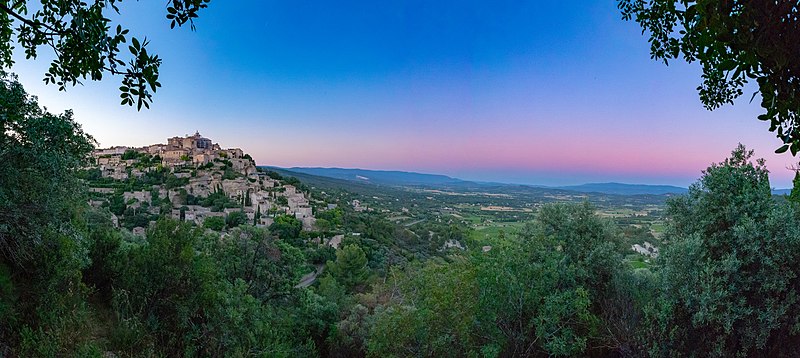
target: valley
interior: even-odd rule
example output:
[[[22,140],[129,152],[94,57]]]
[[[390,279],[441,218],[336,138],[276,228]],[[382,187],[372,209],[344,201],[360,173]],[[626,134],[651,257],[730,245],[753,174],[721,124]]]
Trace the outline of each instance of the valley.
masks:
[[[336,169],[332,170],[316,169],[313,175],[304,170],[263,167],[284,176],[296,178],[304,183],[316,197],[354,209],[380,214],[397,226],[427,237],[431,240],[440,242],[440,250],[455,248],[476,249],[494,245],[508,237],[517,235],[533,219],[542,205],[553,203],[591,204],[598,216],[614,222],[621,231],[622,243],[620,250],[633,265],[641,268],[649,257],[633,250],[633,246],[649,244],[660,246],[660,238],[663,233],[663,211],[667,200],[676,194],[647,194],[627,195],[586,192],[565,189],[493,183],[475,183],[437,175],[397,172],[384,172]],[[458,247],[436,234],[446,232],[452,227],[466,234]],[[614,185],[614,190],[644,190],[649,186],[622,185]],[[375,173],[381,173],[377,182],[363,179],[376,177]]]

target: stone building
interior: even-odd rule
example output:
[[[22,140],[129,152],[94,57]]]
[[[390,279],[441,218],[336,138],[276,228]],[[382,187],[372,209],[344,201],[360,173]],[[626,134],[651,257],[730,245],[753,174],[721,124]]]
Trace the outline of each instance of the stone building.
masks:
[[[93,155],[97,157],[102,156],[106,156],[121,155],[125,153],[129,148],[125,146],[116,146],[111,148],[94,150]]]

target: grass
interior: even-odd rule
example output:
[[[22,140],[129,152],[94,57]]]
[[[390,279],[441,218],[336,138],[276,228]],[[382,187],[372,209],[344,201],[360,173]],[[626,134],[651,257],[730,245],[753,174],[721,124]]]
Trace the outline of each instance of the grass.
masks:
[[[491,242],[498,239],[502,236],[509,237],[517,234],[519,231],[525,224],[524,222],[514,222],[512,223],[494,223],[487,226],[481,226],[473,227],[474,230],[471,233],[471,239],[481,242]]]
[[[659,233],[663,233],[665,230],[665,224],[662,222],[653,222],[650,227],[653,232]]]
[[[630,266],[634,269],[641,269],[648,268],[648,264],[642,261],[629,261]]]

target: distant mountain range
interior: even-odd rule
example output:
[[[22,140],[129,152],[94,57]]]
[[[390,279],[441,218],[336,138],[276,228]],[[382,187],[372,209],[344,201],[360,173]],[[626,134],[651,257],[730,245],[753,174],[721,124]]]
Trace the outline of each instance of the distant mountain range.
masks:
[[[357,169],[310,167],[295,167],[289,168],[263,167],[269,169],[276,170],[284,174],[295,175],[302,180],[318,180],[322,178],[329,178],[337,180],[339,185],[346,183],[358,183],[363,189],[371,185],[404,187],[411,186],[444,189],[448,188],[457,189],[479,189],[513,187],[520,188],[524,187],[587,193],[594,193],[612,195],[674,195],[688,193],[688,188],[668,185],[631,184],[610,182],[606,183],[589,183],[580,185],[564,186],[553,186],[531,185],[468,181],[443,175],[400,171],[392,171]],[[772,189],[773,195],[788,195],[792,189]]]
[[[286,172],[311,175],[367,184],[390,186],[416,186],[438,188],[457,188],[461,189],[470,188],[477,189],[489,186],[525,186],[525,185],[468,181],[443,175],[400,171],[392,171],[357,169],[310,167],[296,167],[288,168],[266,167]],[[580,185],[564,186],[554,186],[526,185],[531,187],[586,193],[596,193],[614,195],[666,195],[683,194],[688,192],[688,188],[668,185],[629,184],[623,183],[610,182],[608,183],[589,183]],[[790,194],[791,189],[773,189],[773,194],[778,195]]]
[[[772,192],[775,195],[788,195],[790,194],[792,189],[773,189]]]
[[[273,168],[285,171],[325,177],[367,184],[398,186],[449,187],[465,188],[469,187],[478,188],[485,186],[519,185],[515,184],[487,183],[468,181],[443,175],[400,171],[391,171],[355,169],[309,167],[294,167],[290,168]],[[580,185],[555,187],[539,186],[530,186],[539,188],[556,189],[577,192],[619,195],[639,195],[648,194],[653,195],[676,194],[682,194],[687,192],[687,188],[665,185],[654,185],[611,183],[592,183]]]
[[[307,167],[294,167],[292,168],[281,168],[289,171],[313,175],[380,185],[407,186],[443,186],[470,183],[466,181],[443,175],[415,173],[415,172],[373,170],[355,169]]]
[[[616,183],[612,182],[608,183],[593,183],[571,186],[564,186],[556,187],[559,189],[582,192],[594,192],[607,194],[626,195],[653,194],[651,195],[677,194],[683,194],[689,191],[687,188],[667,185],[655,185],[633,184]]]

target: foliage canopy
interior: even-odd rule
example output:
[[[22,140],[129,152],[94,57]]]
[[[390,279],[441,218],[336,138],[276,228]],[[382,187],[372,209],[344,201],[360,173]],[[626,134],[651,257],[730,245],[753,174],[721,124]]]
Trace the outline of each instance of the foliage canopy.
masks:
[[[48,48],[53,52],[54,58],[44,78],[44,83],[57,85],[61,91],[86,79],[96,81],[101,80],[105,74],[122,75],[120,90],[121,104],[149,108],[152,96],[161,85],[159,81],[159,70],[162,60],[156,55],[147,51],[149,41],[132,36],[121,24],[115,24],[110,18],[112,14],[121,14],[120,5],[123,0],[67,1],[53,0],[0,2],[0,65],[9,69],[14,63],[13,56],[15,44],[22,48],[27,59],[37,58],[42,47]],[[168,0],[166,6],[166,17],[171,27],[188,25],[194,30],[199,11],[207,7],[210,0]],[[130,54],[125,54],[125,44],[129,42],[127,50]]]
[[[0,73],[0,164],[0,248],[0,255],[19,263],[35,246],[43,244],[48,231],[54,231],[69,235],[75,230],[70,222],[77,204],[83,198],[79,180],[75,176],[77,170],[88,164],[89,153],[94,147],[94,140],[81,129],[80,125],[75,122],[71,110],[61,114],[52,114],[41,108],[34,97],[28,95],[14,76]]]
[[[746,84],[750,81],[756,81],[760,96],[762,107],[766,112],[757,119],[771,122],[770,131],[774,131],[783,144],[776,152],[781,153],[788,150],[794,155],[800,151],[800,60],[800,3],[792,0],[766,1],[753,0],[737,1],[716,0],[708,1],[680,0],[618,0],[618,5],[625,20],[634,20],[650,35],[651,57],[665,62],[682,57],[687,62],[699,61],[703,69],[702,84],[697,88],[702,102],[707,109],[713,110],[725,104],[732,104],[734,100],[742,95]]]

